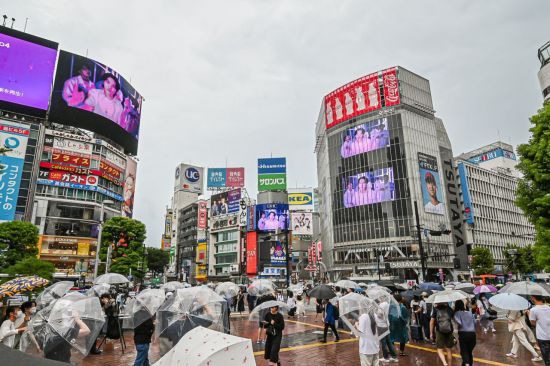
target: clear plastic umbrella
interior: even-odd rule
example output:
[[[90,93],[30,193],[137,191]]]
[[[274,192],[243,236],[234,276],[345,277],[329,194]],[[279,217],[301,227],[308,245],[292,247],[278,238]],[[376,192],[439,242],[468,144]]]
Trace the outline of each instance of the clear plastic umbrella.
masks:
[[[257,306],[252,311],[249,316],[249,320],[262,321],[269,310],[273,307],[279,307],[278,311],[282,313],[287,313],[289,309],[288,305],[280,301],[271,300],[264,302]]]
[[[61,281],[45,288],[43,292],[37,297],[36,301],[39,308],[43,308],[49,305],[53,301],[62,297],[69,292],[72,287],[74,287],[74,283],[71,281]]]
[[[349,280],[340,280],[336,282],[334,286],[347,289],[354,289],[360,287],[356,282]]]
[[[455,285],[454,289],[457,290],[461,290],[467,293],[472,293],[476,286],[474,284],[470,283],[459,283]]]
[[[488,302],[496,307],[507,310],[511,310],[518,311],[527,309],[530,305],[528,301],[522,297],[518,295],[510,293],[502,293],[491,297]]]
[[[105,283],[101,283],[103,284],[94,285],[89,289],[87,290],[86,295],[89,296],[96,296],[100,297],[101,295],[109,293],[111,288],[110,284]]]
[[[29,322],[28,327],[21,339],[21,351],[41,349],[45,355],[52,354],[57,354],[75,349],[83,355],[87,355],[100,332],[104,323],[104,316],[98,297],[88,297],[78,293],[71,293],[60,299],[56,300],[47,307],[39,311]]]
[[[257,279],[259,280],[255,280],[249,285],[248,289],[248,293],[249,293],[253,296],[260,296],[269,293],[273,292],[276,288],[272,281],[265,279]]]
[[[128,313],[131,318],[132,327],[134,328],[138,326],[155,315],[160,307],[165,301],[165,292],[161,289],[147,289],[140,292],[128,308]]]
[[[157,312],[157,320],[156,330],[161,346],[161,354],[166,353],[170,349],[190,330],[198,326],[220,331],[224,331],[224,315],[227,304],[225,299],[206,286],[177,289],[159,308]]]
[[[385,309],[379,306],[377,302],[369,298],[356,293],[350,293],[338,299],[340,318],[357,337],[361,336],[360,330],[355,326],[364,314],[370,318],[370,321],[376,325],[376,333],[379,339],[384,337],[389,334],[389,323],[388,314]]]
[[[468,294],[460,290],[446,290],[437,292],[429,296],[426,300],[427,303],[431,303],[435,304],[440,303],[448,303],[453,302],[464,299],[469,298]]]
[[[379,287],[378,289],[371,289],[367,290],[367,296],[374,301],[385,311],[387,316],[391,315],[396,318],[400,318],[399,304],[392,294],[387,292],[387,288],[383,287]]]
[[[288,287],[288,290],[299,295],[299,294],[303,293],[304,289],[303,285],[301,284],[293,284]]]
[[[107,273],[97,277],[94,281],[94,284],[123,284],[131,282],[124,276],[120,274],[116,273]]]
[[[550,288],[546,285],[538,283],[527,281],[521,281],[519,282],[515,282],[508,284],[498,291],[500,293],[510,293],[527,296],[533,295],[537,295],[545,297],[550,297]]]
[[[184,283],[176,281],[169,281],[162,285],[160,288],[166,292],[173,292],[177,290],[177,289],[181,289],[185,288]]]
[[[223,282],[216,286],[215,291],[216,293],[225,298],[226,297],[234,297],[238,294],[240,289],[239,286],[232,282]]]

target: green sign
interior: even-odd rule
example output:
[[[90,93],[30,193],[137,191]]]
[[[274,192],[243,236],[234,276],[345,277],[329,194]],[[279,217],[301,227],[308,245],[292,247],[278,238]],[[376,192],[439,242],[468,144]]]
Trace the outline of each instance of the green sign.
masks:
[[[287,186],[286,179],[286,173],[272,173],[268,174],[258,174],[258,191],[281,190],[286,190]]]

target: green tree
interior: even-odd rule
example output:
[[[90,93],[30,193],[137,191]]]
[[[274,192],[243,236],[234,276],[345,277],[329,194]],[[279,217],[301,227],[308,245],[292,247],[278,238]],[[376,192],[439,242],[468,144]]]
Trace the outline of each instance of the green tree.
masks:
[[[519,182],[516,194],[516,205],[521,208],[528,219],[535,227],[536,235],[534,251],[537,263],[546,270],[550,270],[550,103],[546,102],[536,115],[532,116],[530,120],[532,127],[530,128],[531,136],[528,143],[518,146],[519,162],[517,167],[524,176]]]
[[[110,272],[118,273],[129,276],[131,268],[131,274],[141,279],[143,267],[142,268],[144,246],[143,244],[146,238],[146,229],[144,224],[137,220],[124,217],[113,217],[105,222],[103,227],[102,242],[102,246],[100,254],[101,261],[106,261],[108,245],[113,245]]]
[[[38,228],[34,225],[28,222],[20,221],[10,221],[8,222],[0,223],[0,269],[3,269],[12,265],[13,265],[29,256],[35,256],[38,252],[37,244],[39,239],[38,234]]]
[[[28,257],[11,266],[7,267],[5,270],[5,272],[11,275],[36,275],[46,279],[51,280],[55,271],[55,267],[52,263],[45,261],[40,260],[35,257]]]
[[[147,263],[149,270],[153,272],[153,277],[160,274],[164,273],[164,269],[169,263],[169,252],[163,250],[159,248],[149,247],[147,249]]]
[[[539,272],[543,269],[537,260],[534,248],[529,245],[519,249],[518,264],[518,268],[521,274],[529,274]]]
[[[472,267],[476,275],[487,274],[491,274],[494,270],[494,260],[493,256],[488,248],[477,247],[472,249],[471,253],[472,257]]]

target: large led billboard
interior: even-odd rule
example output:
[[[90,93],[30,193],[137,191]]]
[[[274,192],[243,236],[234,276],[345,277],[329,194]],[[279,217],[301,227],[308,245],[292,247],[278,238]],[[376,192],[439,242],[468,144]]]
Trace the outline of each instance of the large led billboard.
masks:
[[[256,207],[256,218],[257,230],[265,232],[287,231],[289,227],[289,204],[258,204]]]
[[[355,126],[342,132],[342,144],[340,150],[342,158],[346,158],[363,153],[389,146],[390,141],[388,127],[387,118],[382,118]]]
[[[0,109],[41,117],[45,117],[49,104],[57,52],[58,44],[53,42],[5,27],[0,27]]]
[[[342,178],[346,189],[343,194],[343,203],[346,208],[366,205],[395,200],[395,188],[393,170],[391,167],[363,173]]]
[[[236,189],[224,192],[211,196],[211,216],[213,217],[235,213],[239,212],[240,206],[241,192],[241,188]]]
[[[94,60],[60,50],[49,117],[51,121],[86,129],[108,137],[122,146],[128,153],[136,154],[139,135],[141,112],[143,99],[130,83],[117,72],[111,68]]]
[[[441,183],[439,175],[439,170],[436,157],[434,156],[418,152],[418,158],[420,178],[423,200],[424,210],[425,212],[444,216],[446,208],[442,196]]]

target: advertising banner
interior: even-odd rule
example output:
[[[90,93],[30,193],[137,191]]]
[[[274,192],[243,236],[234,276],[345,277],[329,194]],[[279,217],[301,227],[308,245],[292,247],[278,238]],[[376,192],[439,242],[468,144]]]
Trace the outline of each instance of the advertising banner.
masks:
[[[48,171],[40,170],[39,173],[39,177],[42,178],[62,182],[80,184],[85,185],[96,186],[98,182],[98,178],[93,175],[88,175],[72,174],[68,172],[52,170]]]
[[[133,214],[133,210],[135,190],[136,179],[137,169],[137,162],[129,156],[126,161],[126,165],[125,176],[123,186],[123,196],[124,200],[122,206],[122,212],[125,217],[132,218]]]
[[[257,204],[256,207],[256,214],[257,230],[265,232],[270,231],[274,232],[278,230],[283,231],[287,231],[289,227],[289,204]]]
[[[270,245],[271,263],[273,265],[278,265],[285,264],[286,262],[286,255],[284,245],[279,241],[271,241],[267,243],[271,244]]]
[[[0,122],[0,147],[10,150],[0,156],[0,221],[9,221],[14,220],[17,201],[24,162],[27,143],[30,130],[25,126],[4,122]]]
[[[259,158],[258,161],[258,175],[265,174],[281,173],[286,174],[286,158]]]
[[[467,172],[464,163],[460,162],[456,165],[458,165],[458,170],[460,178],[461,187],[464,209],[464,217],[467,223],[473,225],[474,223],[474,213],[470,195],[467,177]]]
[[[290,211],[301,210],[313,210],[314,205],[313,204],[313,188],[302,188],[296,189],[288,188],[288,199],[289,207]]]
[[[73,165],[88,168],[90,167],[90,156],[83,157],[85,156],[79,156],[72,154],[65,153],[54,151],[53,153],[52,151],[51,162],[56,163]]]
[[[325,105],[326,127],[327,129],[356,116],[376,110],[381,107],[380,98],[380,90],[378,82],[378,73],[373,73],[349,83],[328,94],[325,98]]]
[[[211,196],[211,216],[214,217],[224,215],[231,214],[239,212],[240,207],[241,193],[241,189],[240,188],[224,192]]]
[[[36,183],[42,185],[47,185],[57,187],[72,188],[98,192],[114,199],[118,201],[123,201],[123,197],[120,195],[110,191],[98,186],[89,185],[76,183],[58,181],[50,179],[39,178]]]
[[[243,188],[245,183],[245,175],[244,168],[242,167],[238,167],[236,168],[227,168],[226,171],[226,186],[229,187],[239,188]]]
[[[418,153],[418,158],[419,168],[424,210],[425,212],[444,216],[446,208],[442,198],[441,184],[438,166],[436,157],[419,152]]]
[[[509,151],[501,148],[496,148],[496,149],[489,151],[479,155],[474,156],[468,159],[469,162],[476,164],[494,159],[500,157],[504,157],[512,160],[516,160],[516,156],[515,156],[514,152]]]
[[[383,83],[384,87],[384,98],[385,102],[384,103],[385,107],[396,105],[400,104],[400,96],[398,83],[397,72],[397,68],[390,68],[382,72]]]
[[[222,188],[226,186],[226,168],[208,168],[207,171],[207,189],[214,188]]]
[[[0,108],[30,114],[41,117],[45,115],[48,108],[57,54],[57,43],[52,42],[4,27],[0,27]],[[9,107],[14,105],[21,107],[16,110]]]
[[[343,202],[345,208],[367,205],[395,200],[395,189],[393,169],[391,167],[363,173],[347,177],[343,177],[343,184],[346,189],[343,195]]]
[[[54,164],[47,162],[43,161],[38,165],[42,168],[48,169],[51,170],[56,170],[65,171],[76,174],[89,175],[90,173],[90,169],[73,166],[68,165]]]
[[[125,78],[108,66],[91,59],[64,51],[60,51],[59,55],[50,111],[49,119],[53,121],[70,121],[72,125],[90,130],[109,137],[120,144],[130,153],[137,154],[137,141],[139,133],[142,103],[142,97]]]
[[[383,118],[361,124],[347,130],[342,133],[342,144],[340,150],[342,158],[347,158],[356,155],[386,147],[390,145],[390,138],[388,128],[388,123],[387,118]]]
[[[204,193],[203,188],[204,182],[203,174],[204,176],[204,168],[187,164],[182,163],[176,168],[175,175],[175,182],[174,191],[181,191],[202,194]]]
[[[256,231],[246,232],[246,271],[247,275],[256,275],[257,271],[257,235]]]
[[[287,174],[281,173],[277,174],[266,174],[258,175],[258,190],[261,191],[285,190],[287,186],[286,175]]]
[[[249,205],[247,211],[247,226],[246,224],[247,231],[252,231],[256,230],[256,205]]]
[[[200,231],[206,229],[207,225],[207,214],[208,216],[207,207],[207,201],[205,200],[199,200],[198,203],[198,218],[197,227]]]
[[[199,264],[203,265],[207,264],[207,245],[206,240],[197,240],[196,259],[196,263]]]
[[[238,219],[240,228],[241,227],[246,227],[247,225],[247,208],[248,208],[246,199],[242,197],[239,203],[239,219]]]
[[[291,229],[293,235],[313,235],[313,231],[312,212],[305,212],[299,213],[294,211],[291,215],[291,224],[292,222]]]
[[[55,149],[59,149],[65,151],[75,152],[80,154],[89,155],[93,153],[93,144],[81,141],[77,141],[59,137],[49,137],[51,140],[51,147]]]

